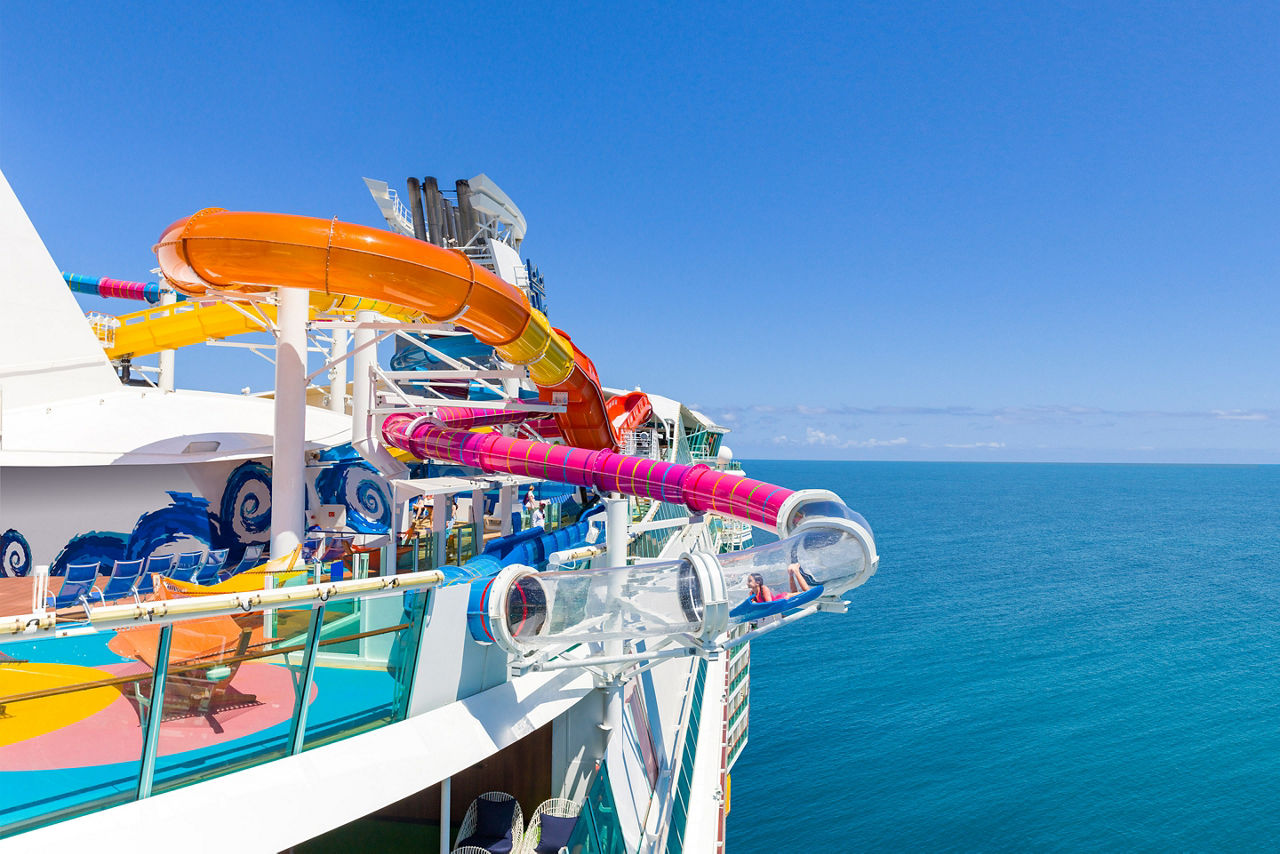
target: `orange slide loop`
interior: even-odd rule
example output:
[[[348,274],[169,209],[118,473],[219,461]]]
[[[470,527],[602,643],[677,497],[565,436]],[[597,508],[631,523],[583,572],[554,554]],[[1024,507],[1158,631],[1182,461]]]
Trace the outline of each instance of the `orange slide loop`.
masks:
[[[332,294],[329,284],[329,263],[332,256],[333,237],[334,231],[339,221],[336,216],[331,218],[328,233],[328,237],[325,256],[324,287],[324,292],[328,295]]]
[[[389,303],[400,316],[423,316],[436,321],[450,320],[467,329],[481,342],[496,347],[505,360],[527,365],[531,377],[547,400],[560,391],[568,398],[566,410],[554,418],[568,444],[589,448],[617,448],[621,438],[607,413],[594,366],[566,337],[553,330],[543,314],[531,307],[523,291],[472,261],[466,254],[388,231],[343,222],[292,215],[228,211],[211,207],[170,225],[154,248],[164,276],[181,292],[200,297],[212,290],[257,295],[282,287],[300,288],[353,299]]]

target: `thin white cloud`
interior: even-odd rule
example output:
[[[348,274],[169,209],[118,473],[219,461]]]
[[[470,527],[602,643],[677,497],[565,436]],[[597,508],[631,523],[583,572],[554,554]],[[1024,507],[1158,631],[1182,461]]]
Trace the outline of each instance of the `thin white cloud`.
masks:
[[[1271,417],[1264,412],[1258,411],[1232,410],[1227,411],[1221,410],[1214,410],[1213,412],[1216,418],[1220,420],[1243,421],[1250,421],[1255,422],[1268,421]]]
[[[845,440],[836,435],[827,433],[817,428],[807,427],[804,444],[812,446],[820,446],[845,449],[850,448],[867,448],[900,446],[910,443],[906,437],[899,437],[892,439],[884,440],[873,438],[863,440],[851,439]]]
[[[728,406],[722,408],[720,418],[724,421],[736,419],[740,424],[752,414],[766,414],[777,417],[790,415],[811,418],[815,416],[903,417],[919,416],[923,417],[940,416],[979,420],[986,419],[1005,424],[1063,424],[1096,427],[1112,427],[1114,418],[1189,420],[1218,420],[1248,422],[1270,422],[1280,417],[1280,410],[1249,409],[1177,410],[1119,410],[1073,405],[1010,406],[983,409],[969,406],[953,406],[933,407],[884,405],[875,407],[790,405],[778,406],[757,404],[749,406]]]

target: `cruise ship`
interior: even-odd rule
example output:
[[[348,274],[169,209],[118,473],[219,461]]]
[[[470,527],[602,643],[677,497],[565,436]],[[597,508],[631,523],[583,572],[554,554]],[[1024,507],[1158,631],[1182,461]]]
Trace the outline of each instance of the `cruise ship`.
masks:
[[[436,178],[408,179],[402,191],[365,178],[386,227],[301,216],[215,209],[160,212],[154,282],[59,271],[8,182],[0,175],[0,608],[0,846],[31,850],[227,851],[723,852],[733,767],[748,743],[751,640],[805,618],[846,613],[846,594],[873,575],[879,563],[870,525],[832,492],[761,483],[742,471],[713,419],[657,392],[612,388],[554,319],[542,273],[522,255],[526,217],[491,178],[481,175],[442,188]],[[272,363],[269,392],[231,394],[180,386],[183,364],[248,350]]]

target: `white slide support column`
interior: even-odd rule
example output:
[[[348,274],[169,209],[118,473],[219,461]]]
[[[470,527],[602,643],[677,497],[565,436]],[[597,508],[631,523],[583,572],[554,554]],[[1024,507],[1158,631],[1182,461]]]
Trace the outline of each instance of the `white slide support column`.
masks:
[[[382,444],[374,417],[376,382],[374,371],[377,364],[376,345],[372,344],[377,334],[376,330],[367,326],[378,321],[381,315],[371,310],[363,310],[356,313],[357,326],[352,338],[353,352],[351,357],[352,385],[352,445],[359,455],[388,479],[405,478],[408,468],[393,456]]]
[[[434,557],[434,567],[445,566],[447,553],[447,535],[449,530],[452,513],[453,499],[451,495],[435,495],[433,498],[432,525]]]
[[[344,329],[332,329],[331,336],[330,360],[333,364],[330,371],[329,410],[341,414],[346,412],[346,405],[345,401],[347,386],[347,360],[343,358],[347,354],[348,332]]]
[[[500,524],[499,531],[502,536],[510,535],[513,531],[513,523],[512,519],[516,489],[515,484],[503,484],[500,488],[499,494],[498,509]]]
[[[611,493],[605,497],[606,529],[606,558],[608,567],[623,567],[627,566],[629,535],[630,513],[630,501],[628,497],[615,493]],[[613,610],[613,616],[620,624],[623,612],[615,606],[622,594],[623,580],[620,573],[614,573],[608,584],[607,602]],[[605,655],[616,656],[623,654],[623,644],[621,640],[611,640],[604,644]]]
[[[304,518],[305,441],[307,341],[306,334],[309,306],[309,293],[303,289],[279,288],[278,295],[275,378],[273,464],[271,494],[271,555],[276,558],[288,554],[302,542]]]
[[[176,351],[172,349],[166,349],[158,352],[159,363],[158,388],[163,392],[172,392],[175,388]],[[171,288],[167,287],[161,293],[160,302],[162,306],[175,304],[177,300],[177,295]]]

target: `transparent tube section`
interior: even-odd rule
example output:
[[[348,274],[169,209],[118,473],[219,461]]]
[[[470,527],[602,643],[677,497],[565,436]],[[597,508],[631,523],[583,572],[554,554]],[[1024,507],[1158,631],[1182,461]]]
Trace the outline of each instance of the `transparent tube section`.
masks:
[[[610,640],[659,637],[701,630],[703,616],[703,590],[692,563],[682,560],[593,570],[531,572],[520,577],[507,588],[504,610],[506,628],[517,645],[528,648]]]
[[[592,570],[543,571],[515,570],[500,575],[484,589],[487,636],[520,654],[551,646],[721,632],[726,605],[729,621],[740,624],[801,607],[823,596],[836,596],[864,582],[877,569],[874,545],[860,518],[848,511],[821,519],[810,516],[795,534],[773,543],[743,551],[717,555],[697,554],[678,560]]]
[[[793,531],[805,521],[824,518],[846,519],[854,522],[863,528],[868,534],[872,534],[871,528],[862,515],[852,510],[842,502],[837,500],[809,500],[801,503],[792,510],[785,522],[785,531]]]
[[[837,595],[861,584],[874,572],[875,566],[862,539],[852,527],[845,527],[837,521],[829,526],[818,524],[779,541],[742,551],[717,556],[723,572],[731,622],[743,622],[797,607],[824,595]]]

